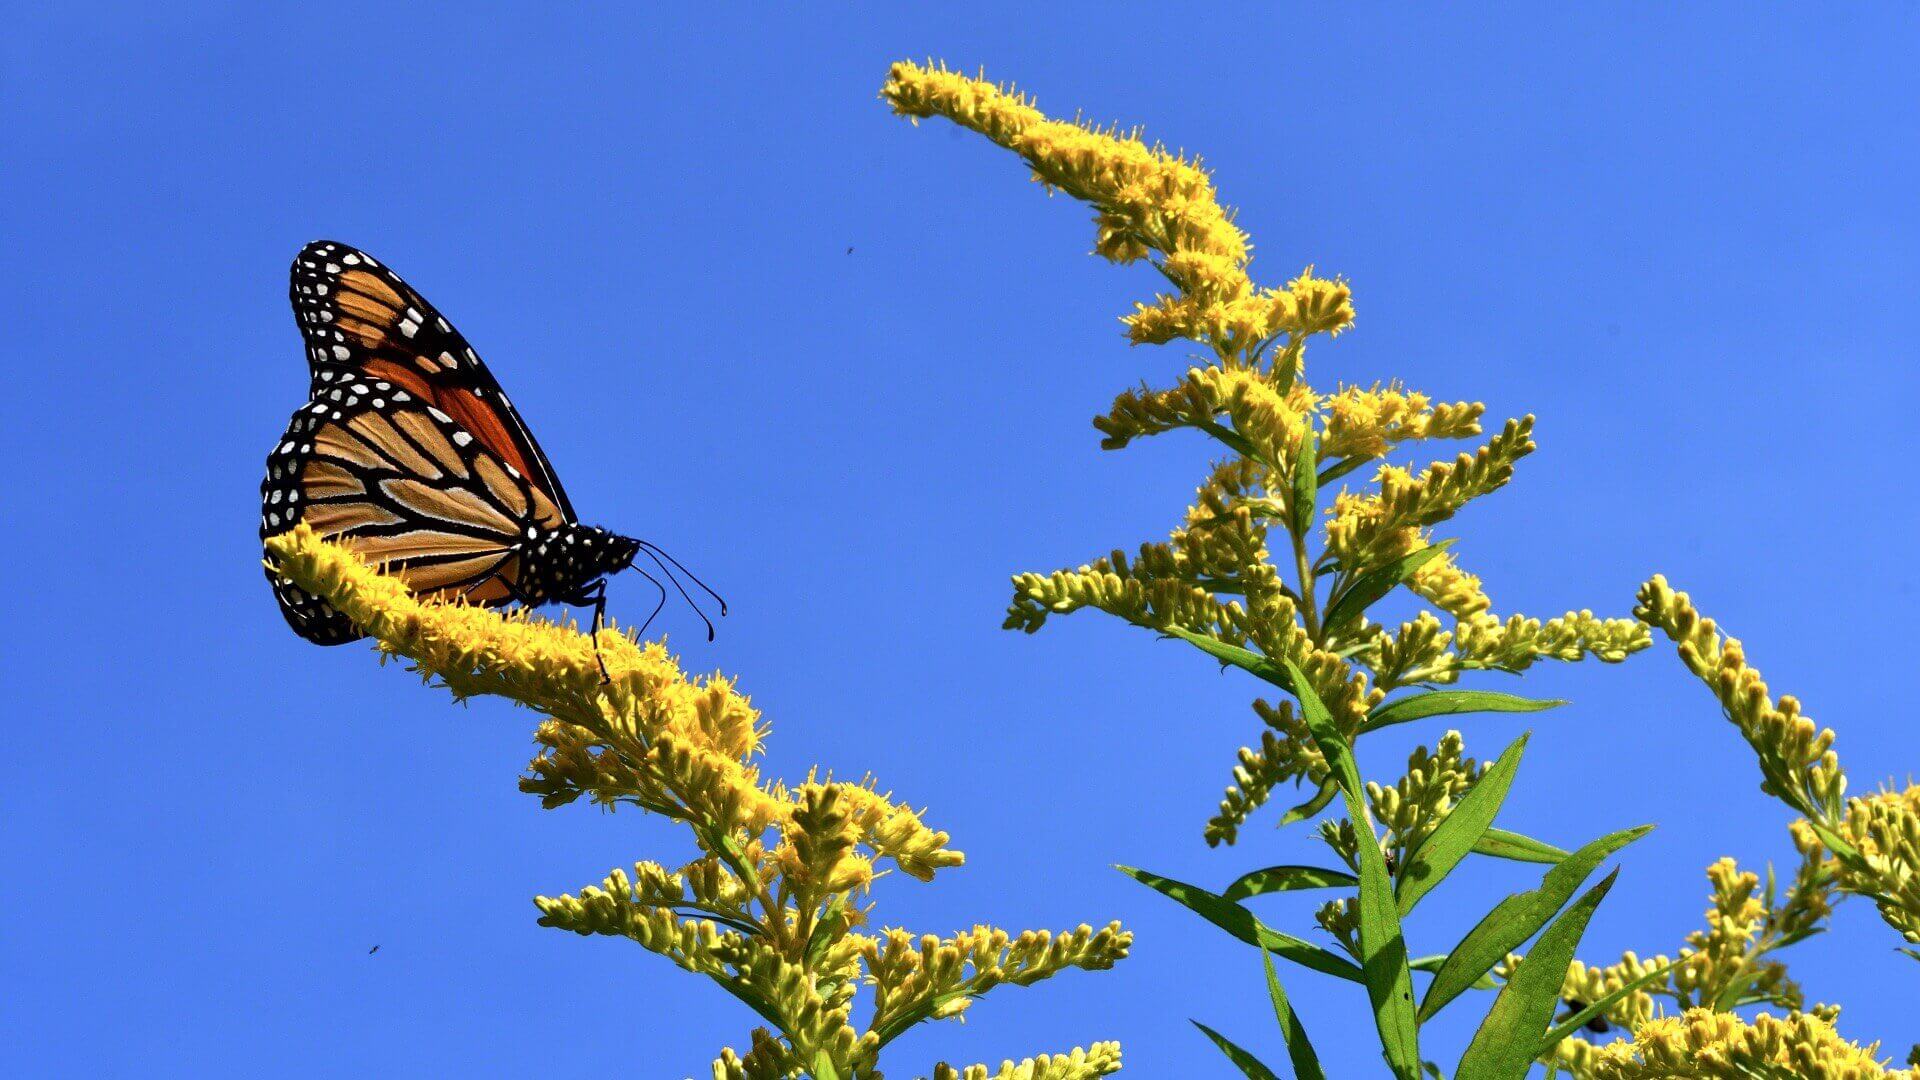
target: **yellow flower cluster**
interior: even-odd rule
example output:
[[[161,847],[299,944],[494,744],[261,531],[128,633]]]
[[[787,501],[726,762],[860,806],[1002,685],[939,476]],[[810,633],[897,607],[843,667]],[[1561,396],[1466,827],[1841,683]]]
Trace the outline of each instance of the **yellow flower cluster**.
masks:
[[[1689,934],[1675,961],[1664,954],[1644,959],[1630,950],[1615,964],[1594,967],[1574,960],[1565,978],[1561,996],[1576,1008],[1602,1000],[1631,983],[1640,987],[1609,1004],[1603,1018],[1629,1031],[1668,1015],[1659,998],[1679,1010],[1702,1009],[1725,1012],[1744,1005],[1768,1004],[1798,1011],[1804,1005],[1801,988],[1788,977],[1785,966],[1769,955],[1819,932],[1831,913],[1832,882],[1817,841],[1800,844],[1802,859],[1797,872],[1780,895],[1770,873],[1763,889],[1760,876],[1739,869],[1732,859],[1720,859],[1706,870],[1712,888],[1703,929]],[[1586,1061],[1589,1050],[1576,1037],[1562,1044],[1558,1054]]]
[[[1223,360],[1260,349],[1282,334],[1289,338],[1283,368],[1296,364],[1307,336],[1338,333],[1353,322],[1352,294],[1344,282],[1315,277],[1310,268],[1282,289],[1256,287],[1247,274],[1250,246],[1200,164],[1143,141],[1138,134],[1048,119],[1025,96],[980,78],[966,77],[938,65],[895,63],[880,94],[897,113],[913,120],[940,115],[1022,156],[1039,182],[1096,208],[1096,254],[1123,264],[1158,256],[1157,267],[1179,292],[1157,297],[1123,319],[1130,341],[1157,345],[1180,337],[1209,345]]]
[[[1837,825],[1837,830],[1858,853],[1858,859],[1837,861],[1834,869],[1838,886],[1844,891],[1873,898],[1883,919],[1910,942],[1920,943],[1920,786],[1910,786],[1901,791],[1882,791],[1871,796],[1848,799],[1844,818]]]
[[[1757,756],[1763,778],[1762,789],[1804,815],[1795,832],[1803,851],[1824,845],[1831,852],[1833,882],[1842,891],[1872,899],[1884,920],[1911,942],[1920,943],[1920,786],[1849,799],[1845,796],[1847,777],[1833,748],[1835,734],[1804,716],[1795,697],[1785,695],[1775,698],[1757,670],[1748,665],[1740,641],[1721,634],[1714,621],[1699,614],[1687,594],[1673,590],[1663,578],[1656,576],[1641,587],[1636,615],[1666,633],[1676,643],[1682,662],[1706,683]]]
[[[1439,609],[1462,621],[1487,612],[1491,605],[1480,577],[1462,570],[1449,552],[1442,552],[1416,570],[1407,582],[1407,587]]]
[[[1686,594],[1674,591],[1662,576],[1655,576],[1640,588],[1635,616],[1666,633],[1676,643],[1682,663],[1709,685],[1728,716],[1758,755],[1764,777],[1762,790],[1785,801],[1810,818],[1839,819],[1847,780],[1831,747],[1835,737],[1831,729],[1820,728],[1800,713],[1798,701],[1789,695],[1775,700],[1758,672],[1747,664],[1740,641],[1721,635],[1713,619],[1701,617]]]
[[[1032,107],[1026,97],[985,80],[966,77],[939,66],[901,62],[894,64],[880,94],[897,113],[915,120],[940,115],[1017,153],[1029,163],[1036,180],[1100,208],[1098,253],[1121,263],[1145,257],[1150,249],[1165,253],[1188,252],[1219,256],[1221,262],[1204,269],[1208,290],[1221,295],[1245,290],[1246,238],[1219,203],[1209,176],[1199,165],[1128,135],[1051,120]]]
[[[1365,787],[1375,820],[1385,829],[1381,844],[1396,866],[1404,862],[1407,855],[1416,849],[1449,813],[1458,799],[1478,780],[1484,768],[1472,758],[1464,755],[1464,738],[1458,730],[1445,731],[1432,752],[1422,745],[1410,753],[1405,775],[1391,787],[1368,781]]]
[[[1758,1077],[1798,1080],[1913,1080],[1913,1070],[1889,1070],[1877,1056],[1878,1043],[1862,1047],[1840,1037],[1829,1018],[1797,1012],[1780,1018],[1764,1014],[1749,1022],[1729,1013],[1694,1008],[1681,1016],[1646,1021],[1635,1029],[1633,1039],[1597,1046],[1573,1039],[1562,1042],[1555,1063],[1578,1080],[1747,1080]]]
[[[1589,656],[1611,664],[1648,647],[1651,640],[1644,626],[1631,619],[1603,619],[1584,609],[1544,621],[1517,615],[1501,620],[1482,614],[1462,621],[1455,628],[1456,667],[1521,671],[1541,657],[1574,662]]]
[[[1514,464],[1536,448],[1531,438],[1532,416],[1508,422],[1502,432],[1472,455],[1461,453],[1453,463],[1434,463],[1417,476],[1398,466],[1383,466],[1376,477],[1378,493],[1366,496],[1343,495],[1335,504],[1326,526],[1326,550],[1345,567],[1377,565],[1418,549],[1417,529],[1451,518],[1465,503],[1503,487],[1512,477]]]
[[[1118,1071],[1121,1064],[1120,1045],[1115,1042],[1095,1043],[1084,1050],[1076,1048],[1070,1054],[1037,1057],[1019,1062],[1006,1061],[995,1071],[984,1065],[974,1065],[960,1071],[944,1064],[936,1067],[932,1080],[1088,1080]]]
[[[1467,438],[1481,434],[1485,404],[1464,402],[1434,404],[1426,394],[1407,391],[1397,384],[1383,388],[1377,384],[1369,388],[1345,387],[1323,399],[1326,416],[1320,455],[1324,458],[1376,459],[1385,455],[1394,445],[1411,440]]]
[[[676,871],[646,861],[569,895],[536,898],[542,924],[581,933],[624,937],[720,984],[778,1029],[757,1031],[744,1057],[728,1051],[714,1066],[716,1077],[871,1077],[881,1048],[915,1022],[958,1015],[973,998],[1000,984],[1026,985],[1068,968],[1101,969],[1125,957],[1132,937],[1118,926],[1013,935],[984,927],[944,940],[891,930],[878,937],[858,932],[869,912],[855,901],[869,892],[881,860],[922,881],[965,860],[913,810],[863,784],[810,779],[793,787],[762,778],[752,762],[765,735],[758,713],[725,677],[689,678],[659,644],[640,646],[623,633],[605,629],[595,638],[531,616],[417,598],[404,587],[303,526],[266,541],[271,570],[321,598],[374,638],[383,652],[410,660],[424,676],[440,678],[456,695],[499,694],[547,715],[535,736],[540,747],[520,785],[552,808],[584,797],[605,807],[636,806],[689,825],[702,855]],[[853,997],[864,982],[881,1005],[864,1031],[851,1022]],[[1096,1076],[1103,1062],[1118,1068],[1118,1052],[1077,1057],[1084,1069],[1045,1076]]]
[[[1317,400],[1308,388],[1298,385],[1282,390],[1271,375],[1250,369],[1211,366],[1190,369],[1182,381],[1167,390],[1131,390],[1120,394],[1107,414],[1095,419],[1094,425],[1104,436],[1102,448],[1117,450],[1137,438],[1184,428],[1227,430],[1250,451],[1250,455],[1280,475],[1291,466],[1303,436],[1311,429],[1311,416]],[[1232,427],[1223,429],[1217,421],[1225,417]]]

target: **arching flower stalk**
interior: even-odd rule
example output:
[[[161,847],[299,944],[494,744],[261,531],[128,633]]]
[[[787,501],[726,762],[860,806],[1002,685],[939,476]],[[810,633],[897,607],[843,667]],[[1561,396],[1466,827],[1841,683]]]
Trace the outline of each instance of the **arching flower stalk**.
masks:
[[[519,786],[551,809],[583,799],[607,808],[637,807],[687,825],[698,854],[677,868],[646,860],[569,894],[536,897],[543,926],[627,939],[717,983],[762,1018],[743,1054],[728,1048],[712,1066],[716,1080],[880,1078],[880,1053],[916,1023],[961,1016],[974,1000],[1001,984],[1028,985],[1071,968],[1105,969],[1126,956],[1132,937],[1118,925],[1013,933],[979,925],[945,937],[874,926],[870,893],[877,878],[895,870],[923,882],[965,860],[914,810],[873,785],[813,776],[795,786],[762,776],[754,760],[767,733],[758,712],[726,676],[688,677],[659,643],[640,644],[613,629],[588,636],[533,616],[414,598],[405,587],[304,527],[266,540],[271,570],[324,600],[429,680],[438,679],[459,699],[484,694],[502,696],[541,713],[537,752]],[[942,1064],[934,1075],[1001,1080],[1087,1080],[1119,1069],[1119,1044],[1100,1042],[1085,1050],[959,1073]]]

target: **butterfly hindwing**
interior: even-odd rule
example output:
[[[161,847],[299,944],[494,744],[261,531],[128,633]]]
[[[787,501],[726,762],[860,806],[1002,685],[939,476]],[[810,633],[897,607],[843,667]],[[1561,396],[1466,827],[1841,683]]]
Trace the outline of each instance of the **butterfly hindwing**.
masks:
[[[338,401],[329,390],[296,413],[270,459],[262,491],[262,536],[273,535],[303,523],[401,578],[415,594],[493,605],[522,598],[520,542],[529,528],[548,534],[568,524],[561,509],[543,490],[438,409],[386,380],[337,379]],[[361,636],[349,621],[319,599],[270,573],[284,614],[297,633],[321,644],[339,644]]]

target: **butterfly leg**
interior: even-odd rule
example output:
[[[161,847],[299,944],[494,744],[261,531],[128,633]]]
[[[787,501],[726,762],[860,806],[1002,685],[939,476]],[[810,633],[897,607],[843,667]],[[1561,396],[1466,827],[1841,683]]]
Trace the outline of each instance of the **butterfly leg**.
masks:
[[[602,676],[602,686],[611,682],[610,674],[605,664],[600,645],[600,634],[604,627],[607,587],[604,577],[598,583],[591,597],[594,609],[594,616],[592,626],[592,637],[596,659]]]

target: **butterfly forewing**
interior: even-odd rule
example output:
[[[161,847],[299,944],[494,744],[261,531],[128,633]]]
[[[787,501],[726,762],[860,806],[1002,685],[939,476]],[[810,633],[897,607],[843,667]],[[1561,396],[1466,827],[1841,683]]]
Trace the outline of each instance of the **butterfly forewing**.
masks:
[[[305,247],[292,264],[290,298],[307,347],[315,398],[322,399],[343,381],[355,378],[382,380],[439,409],[470,437],[487,447],[504,464],[512,465],[560,507],[569,522],[577,518],[548,460],[487,367],[456,328],[403,279],[365,253],[337,242],[319,241]]]

